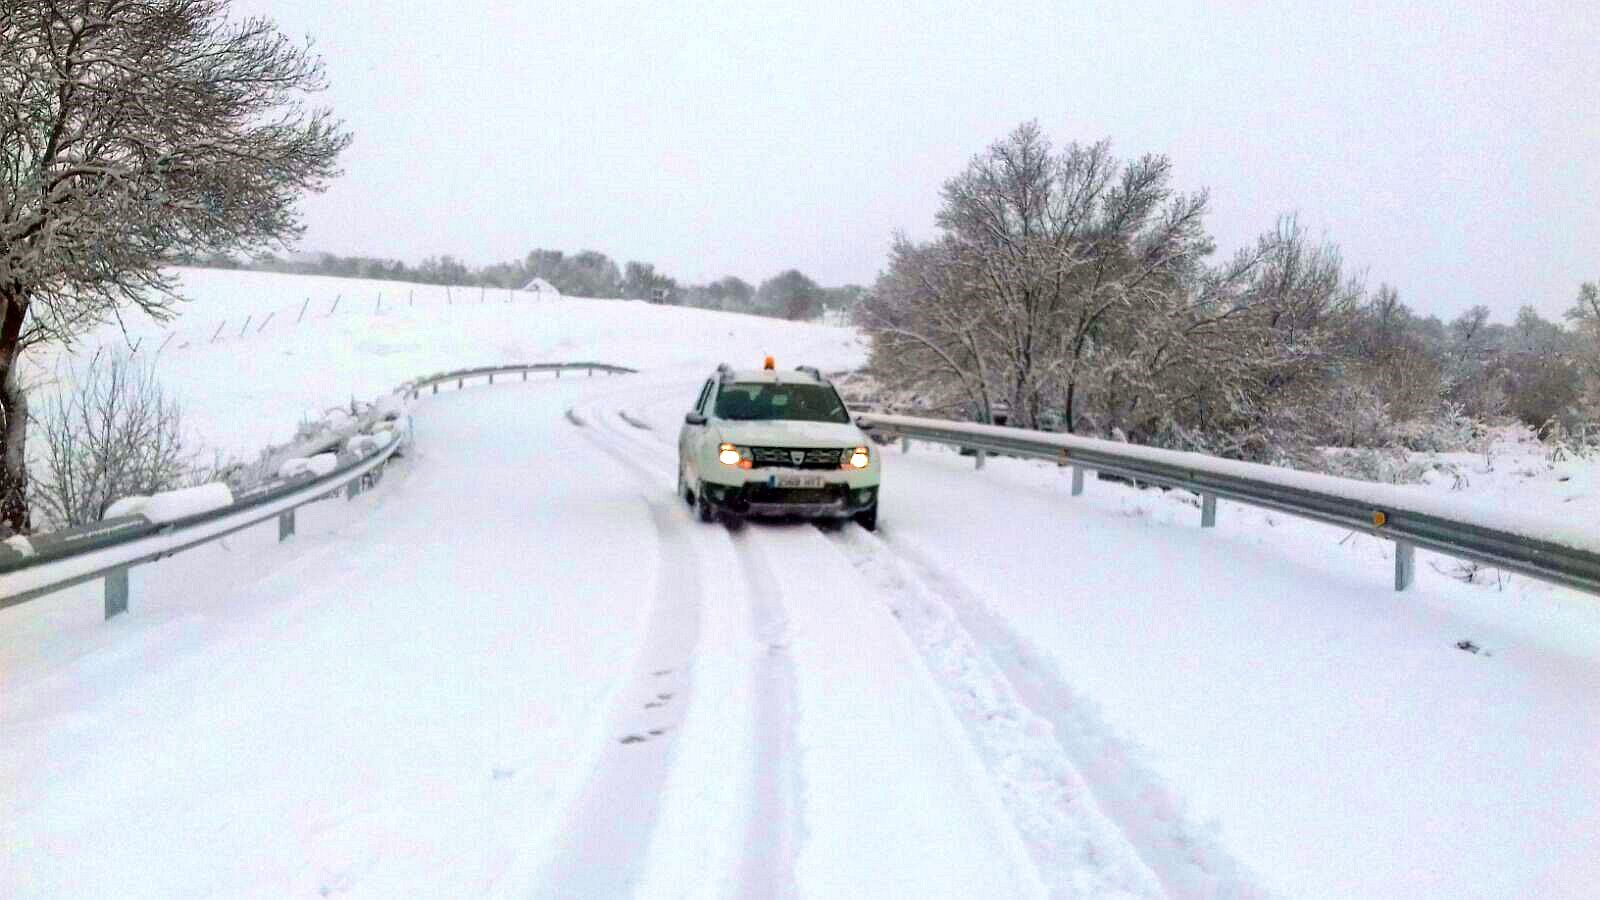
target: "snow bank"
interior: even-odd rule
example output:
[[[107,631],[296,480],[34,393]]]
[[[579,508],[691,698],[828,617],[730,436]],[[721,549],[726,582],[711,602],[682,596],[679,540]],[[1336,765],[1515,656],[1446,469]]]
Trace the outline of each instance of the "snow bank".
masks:
[[[372,413],[375,417],[381,420],[393,420],[401,418],[408,413],[408,402],[403,394],[393,393],[380,396],[373,404]]]
[[[364,435],[356,435],[348,439],[346,446],[347,451],[361,457],[372,455],[389,446],[394,438],[394,432],[387,429],[381,429],[370,434]]]
[[[319,478],[334,471],[338,467],[337,455],[332,453],[325,453],[309,457],[297,457],[285,460],[279,468],[278,475],[282,478],[291,478],[308,473]]]
[[[102,521],[142,514],[151,497],[142,495],[133,495],[116,500],[110,504],[102,516]]]
[[[233,503],[232,492],[225,483],[213,482],[193,487],[160,493],[147,498],[138,512],[153,523],[161,524],[227,507]]]

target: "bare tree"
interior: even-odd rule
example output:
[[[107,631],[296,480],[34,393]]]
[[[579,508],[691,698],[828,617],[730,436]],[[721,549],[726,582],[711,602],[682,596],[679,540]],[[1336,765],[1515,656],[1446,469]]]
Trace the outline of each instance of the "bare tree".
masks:
[[[30,485],[33,505],[42,522],[56,528],[98,522],[112,502],[123,497],[156,493],[184,485],[193,467],[193,455],[184,447],[179,406],[164,394],[150,364],[97,354],[44,402],[35,418],[42,441],[43,472]]]
[[[858,319],[882,344],[883,352],[922,361],[928,377],[950,377],[961,383],[983,419],[1003,400],[1014,423],[1036,427],[1047,413],[1058,414],[1072,431],[1088,371],[1104,372],[1099,359],[1109,334],[1133,320],[1164,316],[1206,273],[1203,260],[1213,247],[1201,224],[1208,203],[1205,194],[1181,195],[1170,188],[1170,164],[1164,157],[1148,156],[1124,165],[1111,156],[1108,144],[1070,145],[1057,154],[1035,123],[1026,123],[974,159],[944,186],[940,240],[920,246],[898,241],[888,270],[859,309]]]
[[[267,19],[230,20],[228,0],[7,0],[0,8],[0,352],[0,521],[21,532],[29,527],[26,485],[26,400],[17,372],[23,349],[46,341],[62,341],[133,308],[158,317],[169,314],[175,285],[160,267],[180,252],[200,255],[254,250],[286,241],[300,233],[293,205],[299,194],[323,188],[349,138],[327,110],[303,107],[303,95],[324,88],[321,62],[306,47],[291,43]]]

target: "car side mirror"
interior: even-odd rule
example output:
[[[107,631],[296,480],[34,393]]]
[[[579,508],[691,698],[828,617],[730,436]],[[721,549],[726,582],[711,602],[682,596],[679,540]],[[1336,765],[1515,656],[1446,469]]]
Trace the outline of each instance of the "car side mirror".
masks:
[[[689,412],[685,417],[685,423],[694,426],[702,426],[707,424],[707,417],[697,412]]]

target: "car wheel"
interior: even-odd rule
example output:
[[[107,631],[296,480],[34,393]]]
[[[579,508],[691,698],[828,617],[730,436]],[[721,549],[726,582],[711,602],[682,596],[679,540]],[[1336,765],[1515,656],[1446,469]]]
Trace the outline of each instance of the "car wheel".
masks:
[[[695,497],[693,493],[689,488],[685,480],[682,466],[680,465],[678,472],[677,487],[677,493],[680,499],[687,505],[693,507],[695,503]]]
[[[855,514],[853,518],[860,527],[868,531],[876,531],[878,515],[878,506],[875,501],[872,506]]]
[[[694,506],[697,517],[702,523],[713,523],[716,519],[716,510],[707,498],[707,494],[702,481],[695,495]]]

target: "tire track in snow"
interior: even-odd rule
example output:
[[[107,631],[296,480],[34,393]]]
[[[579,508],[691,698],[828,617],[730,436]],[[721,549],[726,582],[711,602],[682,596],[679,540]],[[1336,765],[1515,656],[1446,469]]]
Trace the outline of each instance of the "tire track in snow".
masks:
[[[755,756],[754,809],[745,838],[744,865],[740,874],[741,896],[786,897],[794,895],[794,857],[802,838],[798,799],[801,794],[794,735],[795,675],[787,647],[788,618],[776,590],[762,587],[777,583],[766,560],[746,535],[733,536],[752,611],[756,637],[764,651],[757,664],[756,732],[759,742]]]
[[[643,643],[625,687],[619,691],[607,718],[609,742],[566,816],[565,839],[542,871],[537,896],[627,896],[640,876],[677,735],[691,693],[691,661],[697,644],[703,592],[696,565],[682,563],[695,555],[680,516],[665,503],[647,493],[645,499],[657,537],[658,555],[656,589]],[[591,442],[641,480],[652,481],[646,469],[587,430]]]
[[[1053,665],[960,584],[919,553],[892,543],[892,534],[879,536],[852,527],[829,538],[880,590],[946,690],[985,755],[1043,872],[1061,872],[1060,856],[1080,847],[1110,861],[1125,853],[1131,857],[1118,862],[1131,891],[1181,897],[1259,897],[1267,895],[1243,867],[1219,845],[1214,835],[1184,818],[1180,802],[1158,778],[1134,762],[1132,753],[1060,680]],[[1058,892],[1074,893],[1073,884],[1052,884]],[[1096,848],[1096,840],[1125,846]]]
[[[736,556],[743,592],[749,606],[753,638],[760,651],[749,677],[753,682],[755,744],[750,775],[751,795],[735,892],[737,896],[784,897],[795,896],[794,858],[801,839],[798,806],[800,776],[796,762],[793,723],[795,694],[793,666],[787,652],[787,617],[769,565],[757,546],[744,535],[691,523],[693,531],[717,538],[718,549],[731,549]],[[611,436],[641,451],[638,461],[659,460],[658,471],[676,481],[676,461],[659,454],[676,453],[676,447],[653,429],[631,430],[618,428],[597,404],[583,411]],[[619,408],[611,412],[634,429],[641,429],[642,420]],[[676,389],[648,395],[648,404],[683,392]]]

